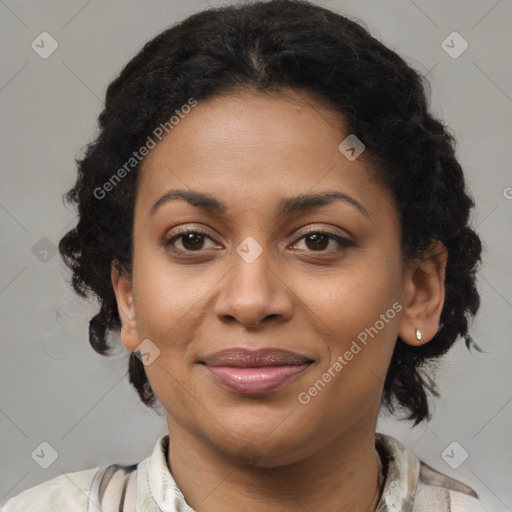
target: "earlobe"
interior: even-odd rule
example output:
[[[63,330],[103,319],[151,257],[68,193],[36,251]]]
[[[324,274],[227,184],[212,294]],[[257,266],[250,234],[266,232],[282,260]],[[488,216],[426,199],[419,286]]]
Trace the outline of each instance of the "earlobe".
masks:
[[[127,349],[133,352],[139,344],[136,326],[135,313],[135,305],[133,299],[131,279],[121,273],[113,260],[111,266],[111,278],[112,284],[116,298],[119,316],[121,320],[121,338],[123,343]]]
[[[448,254],[444,245],[439,241],[434,241],[425,253],[423,258],[415,260],[409,264],[404,277],[404,299],[403,303],[404,313],[399,325],[398,334],[405,343],[416,346],[422,345],[430,341],[438,331],[441,313],[443,308],[445,295],[445,273]]]

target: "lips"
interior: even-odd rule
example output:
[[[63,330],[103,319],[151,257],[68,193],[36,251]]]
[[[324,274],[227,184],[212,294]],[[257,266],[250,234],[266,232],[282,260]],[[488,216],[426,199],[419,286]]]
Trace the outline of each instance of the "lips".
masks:
[[[205,357],[201,362],[210,366],[227,366],[243,368],[274,366],[279,366],[302,365],[313,360],[297,353],[281,349],[266,348],[257,350],[250,350],[242,348],[235,348],[220,351]]]
[[[267,348],[258,350],[251,350],[239,348],[225,350],[209,355],[200,361],[214,378],[218,382],[228,389],[244,394],[258,394],[267,393],[282,387],[305,371],[314,360],[300,354],[280,349]]]

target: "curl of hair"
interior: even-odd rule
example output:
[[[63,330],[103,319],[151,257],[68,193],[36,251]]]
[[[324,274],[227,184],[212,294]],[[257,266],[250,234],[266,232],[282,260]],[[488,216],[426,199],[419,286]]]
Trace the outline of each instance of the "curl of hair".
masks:
[[[125,275],[131,276],[133,247],[132,228],[139,163],[101,199],[96,194],[150,137],[155,129],[191,98],[200,101],[216,95],[246,90],[264,93],[278,93],[290,89],[306,93],[325,102],[346,120],[346,134],[355,134],[366,146],[366,154],[374,160],[377,176],[392,194],[401,218],[401,245],[404,262],[421,256],[434,240],[440,240],[449,251],[445,279],[445,301],[441,316],[441,327],[433,339],[420,347],[409,346],[398,337],[383,389],[382,404],[392,411],[397,406],[409,412],[408,418],[417,424],[430,415],[427,392],[437,396],[435,384],[422,372],[453,345],[457,338],[468,336],[468,319],[476,314],[480,304],[475,277],[482,249],[480,239],[468,224],[473,201],[466,188],[463,171],[455,156],[455,139],[446,126],[430,114],[425,90],[429,84],[399,56],[376,39],[359,23],[303,0],[270,0],[206,10],[193,15],[150,40],[107,87],[104,109],[99,116],[99,134],[87,147],[83,157],[76,160],[78,171],[76,183],[63,198],[77,207],[78,223],[60,239],[59,252],[72,272],[72,286],[80,296],[93,294],[99,299],[100,311],[90,322],[90,343],[98,353],[108,355],[107,335],[121,325],[110,277],[112,262]],[[132,356],[129,363],[130,380],[144,403],[151,407],[155,398],[140,359]]]

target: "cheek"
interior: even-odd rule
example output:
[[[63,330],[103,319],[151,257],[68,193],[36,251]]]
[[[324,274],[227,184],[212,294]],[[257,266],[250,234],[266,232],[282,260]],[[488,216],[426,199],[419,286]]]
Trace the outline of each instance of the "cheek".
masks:
[[[385,377],[396,341],[399,315],[402,307],[398,300],[400,296],[400,267],[397,263],[399,257],[387,257],[381,252],[368,252],[357,259],[357,264],[351,265],[335,274],[315,279],[315,286],[311,283],[306,283],[301,292],[304,301],[313,312],[312,318],[317,319],[317,325],[314,329],[322,338],[326,348],[323,360],[316,376],[321,379],[324,373],[329,373],[325,377],[329,391],[324,396],[344,405],[345,413],[347,408],[355,413],[365,397],[380,396],[379,389]]]
[[[383,265],[377,261],[365,263],[362,259],[360,264],[321,277],[316,276],[314,281],[306,280],[297,292],[308,306],[332,334],[338,334],[342,341],[356,336],[366,328],[372,326],[393,304],[400,297],[398,275],[394,268]]]
[[[201,307],[205,293],[212,285],[208,279],[198,279],[197,270],[192,267],[171,265],[170,259],[159,248],[153,252],[149,250],[141,250],[139,255],[135,254],[134,269],[134,289],[136,305],[137,327],[140,335],[153,336],[164,345],[169,337],[183,329],[189,324],[189,317],[193,317]]]
[[[379,406],[381,391],[396,341],[399,312],[402,306],[397,302],[396,286],[389,277],[393,273],[375,272],[375,279],[370,279],[367,273],[350,272],[336,279],[325,279],[325,285],[323,294],[318,287],[311,296],[314,303],[308,302],[318,320],[318,324],[324,326],[322,338],[326,348],[323,358],[314,376],[308,384],[312,393],[318,393],[311,401],[316,414],[320,415],[325,424],[336,424],[340,421],[346,422],[355,421],[362,415],[369,414]],[[301,390],[309,393],[308,388]]]

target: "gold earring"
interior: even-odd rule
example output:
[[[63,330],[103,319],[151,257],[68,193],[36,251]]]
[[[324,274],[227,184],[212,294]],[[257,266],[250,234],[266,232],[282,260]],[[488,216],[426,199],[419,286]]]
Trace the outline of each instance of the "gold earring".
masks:
[[[421,332],[417,327],[415,332],[416,336],[416,338],[419,342],[422,338],[422,334]]]

